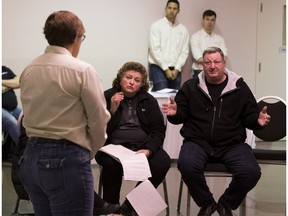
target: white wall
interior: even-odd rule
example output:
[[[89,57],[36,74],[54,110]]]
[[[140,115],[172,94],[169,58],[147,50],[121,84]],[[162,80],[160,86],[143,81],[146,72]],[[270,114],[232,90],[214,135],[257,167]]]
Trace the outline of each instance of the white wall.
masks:
[[[49,14],[57,10],[70,10],[77,14],[84,24],[87,37],[83,43],[78,58],[91,63],[102,77],[104,89],[111,87],[111,83],[119,68],[127,61],[133,60],[138,61],[147,66],[147,45],[148,31],[151,23],[163,17],[166,0],[106,0],[102,1],[94,0],[51,0],[47,1],[31,0],[2,0],[2,64],[11,68],[18,75],[32,59],[43,53],[47,43],[42,32],[45,21]],[[228,68],[243,76],[254,92],[255,88],[256,49],[257,5],[257,0],[239,0],[235,1],[227,0],[180,0],[181,10],[178,18],[188,28],[190,35],[201,28],[202,12],[207,9],[215,10],[217,14],[216,32],[222,34],[225,39],[228,49]],[[184,74],[184,79],[190,78],[191,59],[188,59]]]

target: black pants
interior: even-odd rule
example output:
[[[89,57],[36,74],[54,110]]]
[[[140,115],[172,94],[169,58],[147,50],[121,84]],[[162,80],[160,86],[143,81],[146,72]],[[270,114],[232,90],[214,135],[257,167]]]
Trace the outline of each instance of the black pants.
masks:
[[[102,165],[102,172],[103,194],[103,199],[107,202],[114,204],[118,204],[120,199],[120,194],[122,182],[123,171],[122,166],[120,163],[104,152],[98,151],[95,158],[98,164]],[[169,169],[171,164],[171,160],[168,154],[161,148],[150,158],[148,160],[152,176],[149,179],[152,184],[156,188],[161,184],[165,177]],[[138,184],[142,182],[138,182]]]
[[[251,147],[247,144],[239,144],[232,147],[221,157],[217,158],[209,156],[200,145],[192,142],[186,142],[182,145],[178,161],[178,167],[183,179],[189,190],[191,196],[198,206],[201,206],[213,198],[208,186],[203,172],[206,164],[210,160],[218,160],[226,165],[228,169],[232,172],[233,176],[232,180],[228,187],[220,198],[222,202],[232,209],[237,209],[247,194],[257,183],[260,178],[261,174],[260,168],[253,154]]]

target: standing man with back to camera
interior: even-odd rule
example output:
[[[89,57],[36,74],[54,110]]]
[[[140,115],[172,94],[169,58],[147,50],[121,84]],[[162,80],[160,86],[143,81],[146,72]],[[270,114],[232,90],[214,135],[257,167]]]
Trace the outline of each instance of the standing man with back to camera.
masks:
[[[199,73],[203,70],[203,65],[202,67],[203,62],[202,53],[209,47],[217,47],[221,49],[224,54],[225,58],[226,61],[227,57],[227,50],[224,39],[221,35],[215,33],[214,30],[215,25],[217,16],[215,11],[211,10],[207,10],[203,12],[202,19],[202,29],[198,31],[191,36],[191,42],[190,42],[193,59],[192,70],[193,68],[193,78],[197,77]]]
[[[249,191],[254,188],[261,176],[261,170],[254,156],[250,145],[245,143],[246,135],[246,128],[254,130],[263,128],[269,123],[270,117],[267,113],[267,106],[260,111],[254,96],[242,77],[226,69],[226,62],[223,52],[218,47],[210,47],[205,50],[203,54],[203,63],[204,71],[200,73],[197,77],[189,80],[184,83],[176,95],[175,100],[170,97],[170,102],[162,105],[163,112],[166,113],[169,121],[174,124],[183,124],[181,130],[181,134],[184,138],[183,144],[181,148],[178,160],[178,168],[191,196],[198,206],[201,208],[197,216],[210,216],[217,210],[220,216],[232,216],[232,210],[237,209]],[[233,174],[232,180],[228,187],[219,199],[218,204],[215,201],[205,179],[204,172],[206,164],[211,161],[224,163],[229,171]]]
[[[96,152],[106,142],[106,127],[111,115],[107,110],[100,77],[91,65],[77,58],[81,45],[85,38],[85,30],[82,22],[74,13],[67,11],[58,11],[49,15],[44,25],[44,35],[49,44],[46,49],[44,54],[36,58],[25,68],[20,77],[21,97],[24,115],[23,124],[29,137],[20,166],[20,173],[21,181],[29,194],[36,216],[93,216],[93,208],[94,202],[98,202],[98,206],[94,207],[96,214],[107,214],[119,209],[120,205],[109,205],[98,196],[94,196],[94,179],[90,163]],[[107,208],[112,211],[107,212]]]
[[[148,52],[149,72],[150,80],[153,81],[153,87],[152,91],[157,91],[166,88],[179,89],[181,84],[181,70],[185,63],[189,53],[189,34],[187,28],[176,19],[180,11],[180,5],[178,0],[168,0],[165,10],[166,14],[163,18],[153,23],[150,28],[149,39],[149,48]]]

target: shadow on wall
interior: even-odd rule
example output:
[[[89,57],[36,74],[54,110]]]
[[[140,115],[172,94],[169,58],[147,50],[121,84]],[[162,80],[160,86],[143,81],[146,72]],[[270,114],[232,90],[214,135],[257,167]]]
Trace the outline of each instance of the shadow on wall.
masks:
[[[189,50],[189,54],[186,61],[184,66],[183,66],[181,74],[181,85],[186,81],[190,79],[192,76],[192,54],[190,48]]]

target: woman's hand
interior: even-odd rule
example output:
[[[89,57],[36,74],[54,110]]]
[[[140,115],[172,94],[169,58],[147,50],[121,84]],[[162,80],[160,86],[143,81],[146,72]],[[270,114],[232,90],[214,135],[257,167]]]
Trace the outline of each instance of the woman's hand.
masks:
[[[136,154],[140,153],[144,153],[147,158],[151,155],[151,151],[147,149],[141,149],[137,151]]]
[[[111,99],[111,104],[110,113],[114,115],[118,108],[120,104],[120,103],[124,98],[124,94],[122,92],[118,92],[112,96]]]

